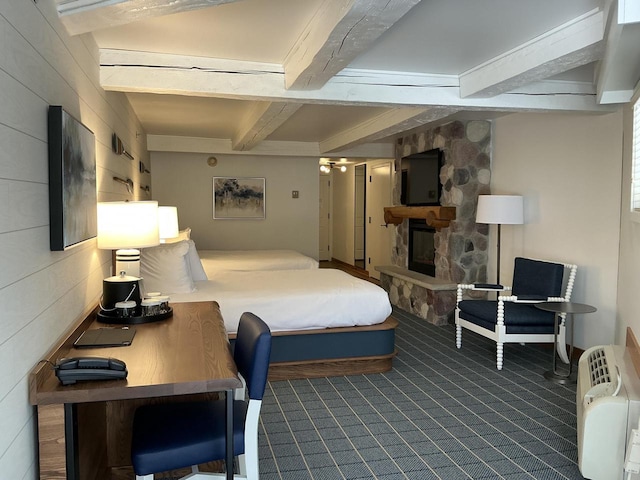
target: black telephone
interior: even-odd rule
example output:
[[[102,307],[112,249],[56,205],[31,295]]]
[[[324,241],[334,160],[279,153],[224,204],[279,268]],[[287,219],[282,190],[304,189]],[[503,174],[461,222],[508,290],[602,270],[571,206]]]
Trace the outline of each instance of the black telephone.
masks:
[[[56,375],[63,385],[75,384],[78,380],[95,380],[122,379],[126,378],[128,373],[125,362],[121,360],[113,358],[97,357],[74,357],[70,358],[64,358],[57,361],[54,367]]]

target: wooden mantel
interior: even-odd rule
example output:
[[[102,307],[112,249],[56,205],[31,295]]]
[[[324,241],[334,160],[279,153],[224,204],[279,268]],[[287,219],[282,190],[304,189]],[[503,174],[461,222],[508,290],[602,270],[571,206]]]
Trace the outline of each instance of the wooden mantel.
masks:
[[[420,219],[424,219],[429,226],[438,229],[448,227],[451,220],[455,220],[456,216],[456,207],[434,206],[395,206],[393,207],[384,207],[384,217],[385,223],[390,224],[399,225],[405,218]]]

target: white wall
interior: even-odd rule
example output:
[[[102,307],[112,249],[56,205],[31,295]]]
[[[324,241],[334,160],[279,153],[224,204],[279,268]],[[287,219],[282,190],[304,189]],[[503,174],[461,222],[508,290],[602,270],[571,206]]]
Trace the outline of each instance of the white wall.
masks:
[[[346,172],[332,170],[333,214],[333,227],[332,256],[336,259],[351,265],[355,263],[354,251],[355,207],[355,166],[349,165]]]
[[[96,250],[94,239],[65,252],[50,252],[49,245],[47,111],[49,105],[60,105],[95,133],[99,200],[130,198],[122,186],[112,181],[113,175],[134,178],[138,193],[137,163],[111,154],[111,134],[116,131],[136,157],[146,159],[144,134],[136,140],[136,131],[143,133],[124,95],[106,93],[99,87],[97,49],[90,38],[69,38],[58,21],[53,1],[3,0],[0,4],[0,106],[0,188],[2,203],[0,218],[0,402],[0,477],[10,479],[35,479],[37,472],[37,443],[34,411],[28,401],[28,373],[69,327],[96,305],[101,291],[102,279],[108,272],[110,253]]]
[[[637,338],[640,338],[640,213],[631,213],[630,201],[632,161],[632,110],[631,105],[627,105],[624,110],[624,145],[621,214],[620,235],[620,254],[618,284],[618,327],[616,333],[616,343],[625,344],[626,328],[630,327]]]
[[[190,227],[198,249],[220,249],[224,250],[255,249],[293,249],[317,259],[318,255],[318,224],[319,174],[317,158],[297,157],[263,157],[247,155],[215,155],[218,160],[217,167],[208,167],[206,160],[210,155],[183,153],[153,152],[151,156],[154,198],[164,205],[174,205],[178,207],[180,229]],[[265,220],[213,219],[213,180],[214,176],[247,177],[265,177],[266,215]],[[292,190],[299,190],[299,199],[292,198]]]
[[[502,226],[501,279],[509,285],[512,277],[513,258],[518,255],[578,264],[578,272],[572,300],[598,307],[598,313],[576,316],[576,334],[575,345],[581,348],[613,342],[615,329],[622,162],[622,114],[617,113],[602,116],[559,114],[514,114],[496,119],[494,129],[494,146],[491,189],[493,194],[520,194],[524,196],[525,208],[525,226]],[[490,248],[489,267],[495,267],[495,243]],[[491,240],[495,242],[495,226],[491,228]]]

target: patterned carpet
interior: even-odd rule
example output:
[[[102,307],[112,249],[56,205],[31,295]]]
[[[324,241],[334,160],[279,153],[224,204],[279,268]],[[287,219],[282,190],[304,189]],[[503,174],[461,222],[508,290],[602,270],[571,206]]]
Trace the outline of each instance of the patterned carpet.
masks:
[[[263,404],[259,437],[261,480],[410,479],[582,479],[577,466],[575,386],[561,386],[546,381],[542,375],[551,366],[552,354],[550,349],[534,346],[506,345],[504,370],[495,370],[495,344],[470,332],[464,331],[462,350],[455,349],[454,326],[436,327],[401,311],[393,311],[400,323],[396,342],[398,351],[393,370],[385,374],[274,382],[269,382]]]

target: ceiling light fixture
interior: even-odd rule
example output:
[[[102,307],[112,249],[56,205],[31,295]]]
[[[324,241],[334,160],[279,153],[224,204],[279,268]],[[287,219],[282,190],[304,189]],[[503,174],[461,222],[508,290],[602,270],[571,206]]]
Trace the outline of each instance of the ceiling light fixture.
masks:
[[[329,162],[320,166],[320,171],[323,173],[330,173],[333,168],[336,167],[336,162]],[[347,166],[343,165],[339,167],[340,172],[344,172],[343,173],[347,171]]]

